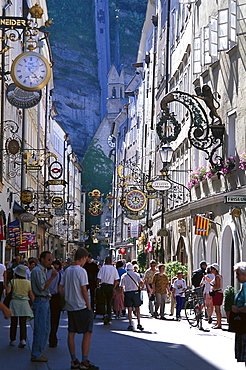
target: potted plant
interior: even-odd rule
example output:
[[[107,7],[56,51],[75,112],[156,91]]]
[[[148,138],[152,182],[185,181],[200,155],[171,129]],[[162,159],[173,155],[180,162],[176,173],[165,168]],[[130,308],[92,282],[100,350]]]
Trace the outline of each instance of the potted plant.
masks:
[[[229,156],[231,157],[227,157],[229,158],[222,161],[222,165],[221,172],[223,176],[225,176],[230,173],[231,173],[231,172],[235,167],[236,161],[234,157],[233,156]]]
[[[235,290],[234,287],[228,285],[224,291],[224,300],[223,307],[226,313],[227,321],[228,322],[229,322],[229,318],[231,309],[231,307],[234,303],[235,294]]]
[[[239,169],[244,170],[246,169],[246,152],[245,152],[239,155]]]

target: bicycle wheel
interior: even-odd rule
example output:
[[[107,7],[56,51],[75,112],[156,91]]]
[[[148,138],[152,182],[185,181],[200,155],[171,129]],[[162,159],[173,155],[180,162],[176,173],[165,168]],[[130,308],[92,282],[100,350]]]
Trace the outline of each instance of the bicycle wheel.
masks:
[[[196,302],[194,301],[187,301],[185,304],[185,314],[186,318],[191,326],[194,327],[198,326],[199,320],[199,313],[197,308],[196,307]]]

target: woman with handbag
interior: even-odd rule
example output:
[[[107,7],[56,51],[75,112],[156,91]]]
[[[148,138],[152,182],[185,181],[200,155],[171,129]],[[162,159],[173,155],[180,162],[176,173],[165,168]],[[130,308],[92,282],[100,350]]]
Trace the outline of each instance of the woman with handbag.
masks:
[[[221,329],[221,322],[222,318],[221,307],[223,300],[223,293],[222,289],[223,283],[223,279],[221,274],[219,274],[219,265],[215,263],[214,262],[211,266],[211,271],[214,276],[214,279],[209,283],[212,287],[212,291],[210,293],[211,297],[212,295],[213,303],[214,308],[215,306],[216,320],[217,318],[216,324],[211,328],[216,329]]]
[[[241,284],[242,282],[242,286],[241,289],[237,294],[235,298],[235,303],[232,307],[232,312],[237,313],[243,313],[245,316],[241,318],[245,321],[246,319],[246,266],[246,262],[239,262],[241,263],[237,263],[234,267],[234,271],[236,271],[236,277]],[[235,340],[235,358],[236,358],[238,362],[245,362],[245,367],[246,365],[246,333],[237,333],[236,331]],[[242,327],[246,327],[245,323],[240,326]]]

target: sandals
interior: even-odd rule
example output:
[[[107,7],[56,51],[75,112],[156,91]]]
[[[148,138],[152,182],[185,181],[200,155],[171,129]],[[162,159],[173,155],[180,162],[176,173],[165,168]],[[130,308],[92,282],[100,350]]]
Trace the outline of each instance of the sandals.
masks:
[[[222,327],[218,325],[214,325],[216,326],[212,326],[212,329],[222,329]]]
[[[129,325],[127,329],[128,330],[133,330],[133,325]]]
[[[138,324],[137,327],[137,329],[142,330],[140,331],[144,330],[144,329],[141,324]]]

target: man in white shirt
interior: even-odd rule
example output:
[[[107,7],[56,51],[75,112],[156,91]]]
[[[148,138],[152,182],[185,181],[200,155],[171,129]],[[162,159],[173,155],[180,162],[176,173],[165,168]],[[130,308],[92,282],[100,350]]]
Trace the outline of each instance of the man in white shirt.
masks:
[[[121,276],[120,286],[124,287],[124,301],[125,305],[128,309],[128,315],[129,323],[128,330],[133,330],[132,313],[133,306],[135,309],[138,322],[137,329],[141,330],[145,330],[140,323],[140,307],[142,303],[140,297],[140,290],[143,288],[144,284],[142,280],[139,275],[133,271],[134,267],[130,262],[126,264],[126,268],[127,272]]]
[[[106,303],[106,314],[104,318],[104,325],[106,325],[110,324],[111,317],[112,311],[112,307],[113,291],[115,286],[119,283],[118,281],[119,277],[117,269],[113,266],[112,265],[112,260],[111,256],[107,256],[105,259],[105,263],[101,268],[97,276],[98,282],[101,286],[101,293]]]
[[[84,248],[79,248],[75,254],[75,263],[66,269],[63,275],[59,288],[59,292],[64,295],[65,294],[66,307],[68,315],[68,345],[71,358],[71,369],[78,369],[83,370],[85,369],[92,370],[100,369],[88,360],[88,355],[90,347],[90,343],[93,327],[93,313],[90,304],[87,291],[88,279],[87,272],[83,267],[87,260],[88,254],[87,250]],[[83,334],[82,347],[82,362],[80,363],[75,354],[75,333]]]

